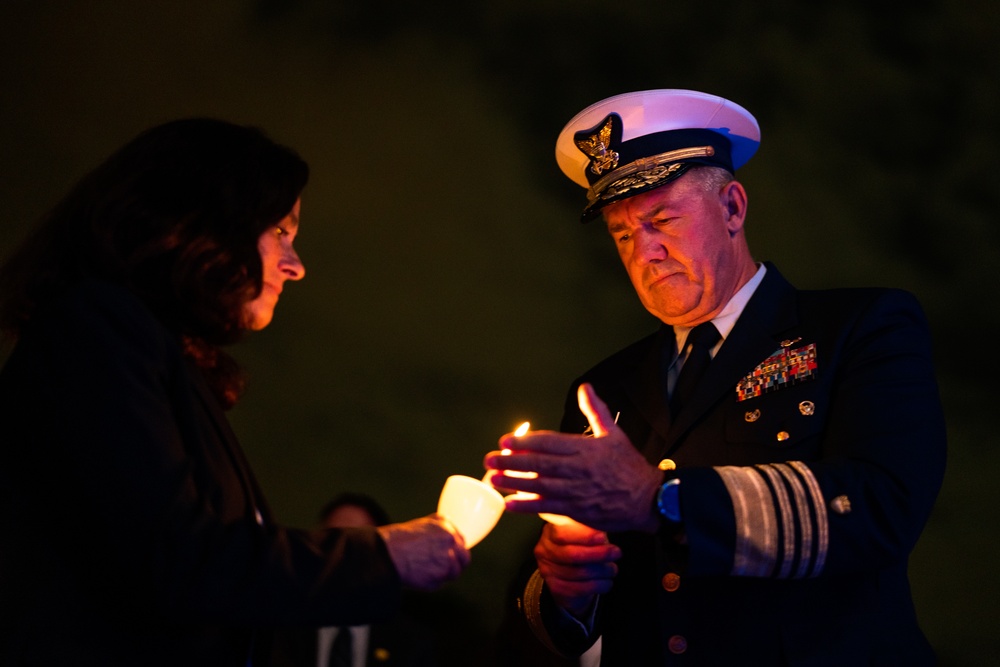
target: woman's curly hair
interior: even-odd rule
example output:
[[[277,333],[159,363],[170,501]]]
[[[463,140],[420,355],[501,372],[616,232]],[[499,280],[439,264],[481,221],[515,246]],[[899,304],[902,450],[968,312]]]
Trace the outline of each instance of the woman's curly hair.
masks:
[[[0,333],[15,341],[36,309],[85,279],[101,279],[121,284],[139,296],[165,326],[179,334],[187,354],[199,365],[225,406],[232,406],[242,389],[243,379],[237,364],[219,348],[236,341],[245,333],[244,306],[262,290],[262,268],[258,247],[259,236],[287,215],[308,181],[308,165],[292,150],[274,142],[258,129],[209,118],[193,118],[169,122],[143,132],[84,177],[46,216],[0,269]]]

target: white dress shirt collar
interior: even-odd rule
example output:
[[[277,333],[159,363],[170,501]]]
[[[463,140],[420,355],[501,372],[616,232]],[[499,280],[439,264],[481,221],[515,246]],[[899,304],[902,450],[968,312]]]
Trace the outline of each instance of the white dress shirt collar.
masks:
[[[762,262],[753,277],[737,291],[718,315],[711,320],[722,337],[711,351],[713,357],[728,336],[745,307],[761,282],[766,272],[766,268]],[[683,350],[692,327],[673,326],[676,339],[676,350]]]

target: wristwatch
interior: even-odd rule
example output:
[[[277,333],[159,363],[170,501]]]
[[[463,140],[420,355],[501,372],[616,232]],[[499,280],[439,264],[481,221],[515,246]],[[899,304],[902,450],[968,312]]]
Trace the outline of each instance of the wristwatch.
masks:
[[[674,478],[669,480],[661,486],[656,496],[656,503],[660,516],[667,521],[673,523],[681,523],[681,515],[679,503],[679,491],[680,479]]]

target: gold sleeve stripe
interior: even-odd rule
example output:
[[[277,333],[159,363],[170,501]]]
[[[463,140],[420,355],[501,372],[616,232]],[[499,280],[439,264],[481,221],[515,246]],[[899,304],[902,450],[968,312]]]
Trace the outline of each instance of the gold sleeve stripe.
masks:
[[[736,546],[732,574],[736,576],[766,577],[771,575],[777,555],[777,524],[769,491],[763,478],[749,469],[734,467],[715,468],[721,476],[730,494],[736,517]]]
[[[541,599],[544,586],[544,581],[539,571],[535,570],[525,587],[524,593],[520,601],[521,609],[531,630],[544,645],[557,654],[564,655],[556,647],[543,622],[541,610]]]
[[[767,477],[771,487],[775,492],[778,507],[781,517],[781,535],[792,535],[794,531],[794,518],[786,488],[781,482],[781,476],[774,467],[761,465],[757,468]],[[792,540],[784,539],[781,567],[776,575],[779,578],[789,578],[795,555],[795,548]]]
[[[798,553],[802,554],[798,564],[798,568],[792,578],[804,578],[808,575],[811,558],[807,556],[812,552],[813,538],[813,522],[809,520],[810,510],[805,488],[792,468],[784,464],[773,464],[773,468],[778,470],[791,488],[795,504],[795,511],[800,518],[798,525],[800,533],[800,541]],[[794,545],[790,534],[789,543]]]
[[[825,565],[825,560],[829,546],[829,524],[823,495],[817,480],[808,467],[804,463],[797,461],[792,461],[788,464],[797,470],[808,487],[815,513],[818,543],[816,550],[816,556],[812,576],[817,576],[822,570]]]
[[[734,466],[715,467],[731,498],[735,520],[735,545],[731,574],[735,576],[789,578],[801,578],[817,576],[822,572],[829,545],[829,527],[821,490],[811,470],[801,462],[791,462],[742,467]]]

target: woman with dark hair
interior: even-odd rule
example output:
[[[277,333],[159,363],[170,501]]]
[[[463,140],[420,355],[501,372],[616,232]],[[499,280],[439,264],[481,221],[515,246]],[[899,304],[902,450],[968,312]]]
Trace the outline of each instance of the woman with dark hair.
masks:
[[[223,412],[237,401],[243,384],[240,368],[222,348],[269,324],[285,281],[302,279],[305,270],[293,246],[299,223],[300,198],[309,168],[292,150],[274,143],[258,130],[211,119],[187,119],[160,125],[138,136],[81,180],[0,269],[0,332],[13,346],[0,380],[0,665],[246,665],[252,656],[265,654],[269,627],[363,623],[390,617],[398,604],[402,586],[428,590],[456,577],[470,560],[461,538],[436,515],[381,527],[305,532],[275,524]]]

